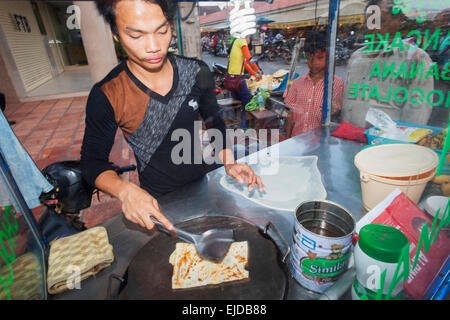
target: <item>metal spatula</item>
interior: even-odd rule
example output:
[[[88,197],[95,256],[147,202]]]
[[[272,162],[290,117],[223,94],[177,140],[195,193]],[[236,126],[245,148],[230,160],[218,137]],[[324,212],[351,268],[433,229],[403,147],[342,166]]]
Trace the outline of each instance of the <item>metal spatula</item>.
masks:
[[[188,242],[194,244],[197,251],[201,258],[204,259],[216,261],[220,261],[227,253],[231,243],[235,242],[233,229],[211,229],[206,231],[201,234],[194,234],[174,227],[175,234],[170,232],[158,221],[152,217],[150,217],[160,231]]]

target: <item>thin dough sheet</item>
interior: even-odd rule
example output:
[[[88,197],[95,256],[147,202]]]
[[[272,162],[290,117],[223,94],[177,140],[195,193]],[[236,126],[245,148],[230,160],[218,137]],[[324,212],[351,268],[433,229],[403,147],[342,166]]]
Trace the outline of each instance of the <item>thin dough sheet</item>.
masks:
[[[221,186],[227,190],[238,194],[258,204],[272,209],[279,210],[294,211],[301,202],[311,200],[322,200],[326,199],[327,194],[322,182],[321,175],[318,169],[317,164],[318,157],[314,156],[294,157],[282,156],[278,158],[274,158],[274,161],[279,161],[278,170],[272,170],[271,174],[265,174],[267,165],[259,163],[254,165],[250,164],[255,173],[261,177],[263,183],[268,190],[261,193],[256,185],[249,193],[247,183],[240,183],[227,175],[223,176],[220,181]]]

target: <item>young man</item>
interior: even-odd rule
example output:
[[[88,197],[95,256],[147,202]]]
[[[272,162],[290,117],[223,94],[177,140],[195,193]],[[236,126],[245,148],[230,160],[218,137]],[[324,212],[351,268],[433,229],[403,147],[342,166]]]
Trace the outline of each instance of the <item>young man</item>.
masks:
[[[324,78],[326,67],[327,52],[326,43],[326,34],[323,32],[313,32],[307,36],[305,41],[304,50],[306,54],[307,64],[309,72],[293,81],[292,85],[289,89],[285,98],[285,103],[289,105],[293,108],[289,115],[286,126],[287,138],[291,137],[316,128],[321,126],[323,100]],[[333,94],[331,114],[335,115],[342,109],[343,87],[344,85],[342,77],[334,76]]]
[[[122,203],[122,210],[127,219],[149,229],[153,228],[152,216],[164,224],[169,231],[174,227],[161,212],[156,198],[204,176],[206,169],[204,163],[192,164],[198,151],[195,141],[199,138],[193,122],[201,115],[207,126],[220,130],[225,141],[225,125],[220,117],[213,89],[212,76],[206,64],[198,60],[180,57],[167,52],[172,36],[172,22],[175,15],[175,4],[169,0],[104,0],[97,2],[99,11],[110,24],[115,39],[119,41],[129,57],[116,67],[101,81],[93,86],[88,99],[86,113],[86,128],[82,146],[81,157],[83,175],[87,181],[101,190],[118,198]],[[140,186],[119,178],[108,162],[109,154],[113,144],[116,130],[120,127],[137,160]],[[247,164],[235,164],[232,151],[225,149],[218,151],[218,158],[224,163],[227,174],[241,182],[247,182],[251,189],[256,183],[261,190],[265,187]],[[183,150],[182,158],[191,156],[189,160],[180,164],[173,160],[181,153],[175,148],[180,142],[179,133],[189,131],[189,138],[192,151]]]

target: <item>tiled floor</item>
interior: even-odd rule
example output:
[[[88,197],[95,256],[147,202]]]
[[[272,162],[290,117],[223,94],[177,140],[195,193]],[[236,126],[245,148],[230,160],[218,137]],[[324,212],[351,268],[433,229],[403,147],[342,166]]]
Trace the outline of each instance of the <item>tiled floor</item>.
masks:
[[[14,104],[8,104],[4,114],[9,121],[16,121],[16,125],[12,125],[13,130],[37,165],[40,170],[50,164],[58,161],[79,159],[85,124],[85,106],[87,97],[62,99]],[[88,227],[95,225],[121,213],[120,202],[101,192],[99,200],[93,196],[91,208],[81,211],[82,219]],[[109,159],[118,165],[123,166],[135,163],[134,156],[119,130]],[[129,181],[137,182],[137,172],[124,173],[123,178]],[[33,210],[37,218],[42,211],[43,207],[39,207]]]
[[[91,76],[90,71],[88,66],[81,66],[71,70],[67,70],[58,75],[54,78],[28,93],[27,94],[28,97],[50,96],[51,95],[68,93],[77,92],[89,92],[93,84],[94,84]]]

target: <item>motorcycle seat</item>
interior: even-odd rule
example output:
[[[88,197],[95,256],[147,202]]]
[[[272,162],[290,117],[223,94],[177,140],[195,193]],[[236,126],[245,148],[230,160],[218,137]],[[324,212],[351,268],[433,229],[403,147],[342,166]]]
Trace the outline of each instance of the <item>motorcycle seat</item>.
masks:
[[[220,64],[214,63],[213,66],[217,68],[222,70],[226,70],[228,68],[225,66]]]

